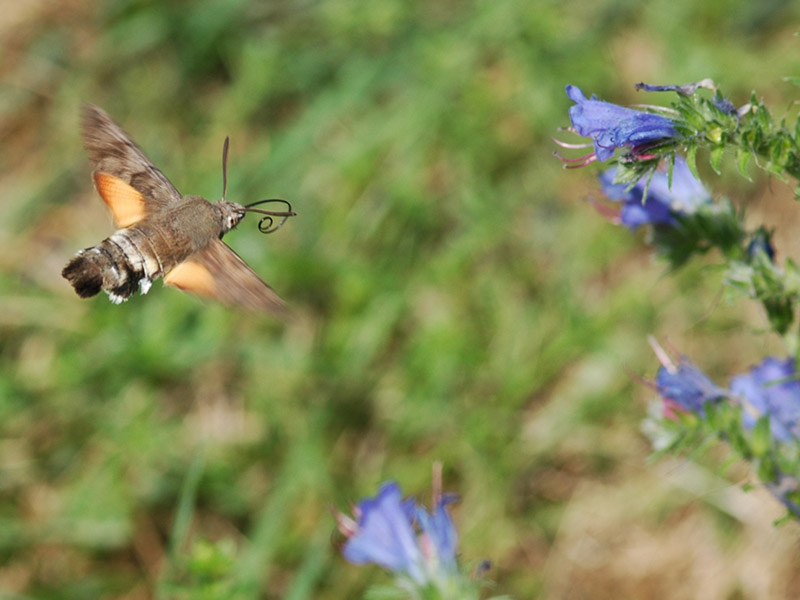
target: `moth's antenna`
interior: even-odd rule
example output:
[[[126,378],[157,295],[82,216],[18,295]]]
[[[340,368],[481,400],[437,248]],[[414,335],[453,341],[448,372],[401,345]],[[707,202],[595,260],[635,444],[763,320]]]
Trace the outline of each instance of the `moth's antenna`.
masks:
[[[259,219],[258,228],[262,233],[267,234],[275,232],[291,217],[297,215],[292,209],[291,205],[288,201],[281,199],[265,199],[245,205],[246,212],[253,212],[267,215]],[[253,207],[263,204],[276,202],[284,204],[289,209],[286,211],[271,211],[254,208]],[[273,217],[282,217],[282,220],[275,226]]]
[[[222,160],[223,174],[223,188],[222,201],[225,201],[227,188],[227,160],[229,145],[229,138],[230,137],[226,136],[223,146]]]

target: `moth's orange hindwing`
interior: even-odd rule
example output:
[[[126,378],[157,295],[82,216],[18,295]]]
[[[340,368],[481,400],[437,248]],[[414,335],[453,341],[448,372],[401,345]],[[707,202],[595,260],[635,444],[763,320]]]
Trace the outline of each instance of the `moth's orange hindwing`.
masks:
[[[144,196],[138,191],[121,179],[105,172],[95,172],[94,177],[95,185],[100,195],[110,210],[116,227],[121,228],[128,227],[142,220],[146,215],[146,202]]]

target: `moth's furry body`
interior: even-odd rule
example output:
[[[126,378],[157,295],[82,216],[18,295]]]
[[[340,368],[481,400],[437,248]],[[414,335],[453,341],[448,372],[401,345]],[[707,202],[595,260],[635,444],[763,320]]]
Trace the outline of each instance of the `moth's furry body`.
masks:
[[[119,303],[128,299],[138,288],[145,295],[153,281],[170,273],[172,269],[208,245],[209,240],[220,238],[239,223],[245,214],[245,208],[237,203],[225,202],[213,204],[199,196],[187,196],[155,218],[146,218],[129,227],[120,229],[96,246],[81,251],[68,263],[62,274],[70,282],[81,297],[91,297],[102,290],[107,292],[112,302]]]
[[[87,106],[84,115],[84,142],[95,167],[94,180],[99,193],[111,210],[118,229],[96,246],[80,251],[61,272],[81,297],[93,296],[103,290],[115,304],[125,301],[139,289],[144,295],[154,280],[163,277],[166,283],[229,304],[256,310],[282,311],[283,302],[220,238],[245,217],[246,207],[236,203],[223,201],[212,204],[200,196],[182,196],[177,190],[115,123],[99,107]]]

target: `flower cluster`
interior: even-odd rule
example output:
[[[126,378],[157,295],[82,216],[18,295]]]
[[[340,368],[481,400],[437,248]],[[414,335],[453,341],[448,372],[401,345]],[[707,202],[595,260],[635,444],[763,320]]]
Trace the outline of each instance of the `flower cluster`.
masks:
[[[769,420],[771,433],[774,439],[784,442],[800,440],[800,380],[796,371],[794,358],[779,359],[774,357],[767,357],[758,365],[751,368],[749,373],[738,375],[732,379],[730,387],[731,393],[743,401],[744,410],[742,416],[745,427],[750,428],[754,426],[757,419],[765,415]]]
[[[646,226],[652,230],[651,240],[659,254],[668,258],[674,267],[682,265],[693,255],[717,248],[730,258],[745,257],[747,242],[751,236],[742,227],[740,216],[729,202],[714,202],[695,172],[693,146],[700,135],[698,125],[693,129],[689,123],[691,114],[671,109],[672,117],[634,110],[592,98],[588,100],[576,86],[567,86],[567,94],[576,104],[570,108],[571,132],[592,138],[593,152],[576,158],[558,157],[569,167],[584,166],[596,160],[612,163],[599,177],[603,194],[611,204],[595,203],[596,208],[611,221],[633,230]],[[714,86],[708,81],[682,86],[649,86],[641,83],[637,87],[650,91],[675,91],[681,94],[690,94],[699,89]],[[716,113],[730,118],[729,102],[709,103]],[[562,147],[579,148],[587,144],[569,144],[557,141]],[[688,147],[689,160],[677,152]],[[615,150],[628,148],[626,152],[616,155]]]
[[[687,358],[682,356],[676,366],[659,345],[653,345],[662,363],[655,381],[655,387],[662,399],[664,417],[679,424],[682,414],[693,415],[700,420],[699,427],[714,427],[718,435],[731,441],[742,456],[756,461],[762,482],[796,517],[800,518],[800,478],[797,452],[800,448],[800,376],[794,358],[781,359],[769,356],[748,371],[733,377],[728,388],[718,386]],[[718,416],[726,410],[732,419],[712,419],[708,413],[712,410]]]
[[[678,94],[670,109],[635,110],[588,97],[575,85],[565,88],[569,99],[576,103],[568,109],[572,132],[592,140],[583,144],[556,143],[565,148],[593,147],[591,152],[575,158],[559,157],[569,169],[600,161],[609,165],[598,177],[607,202],[594,205],[615,223],[633,230],[647,226],[649,243],[676,268],[696,254],[716,250],[727,263],[723,282],[729,297],[744,296],[760,303],[773,331],[784,338],[789,348],[800,349],[800,333],[793,329],[800,297],[800,267],[790,260],[778,266],[771,232],[762,226],[748,232],[743,225],[742,212],[725,199],[714,200],[698,178],[695,161],[699,149],[707,149],[712,169],[720,173],[722,154],[729,148],[735,152],[737,166],[744,176],[750,160],[776,177],[800,176],[800,120],[795,128],[775,124],[766,108],[754,97],[739,109],[723,96],[710,79],[683,85],[636,85],[642,91]],[[653,384],[662,400],[663,418],[659,425],[670,440],[662,448],[675,450],[712,435],[729,443],[735,452],[753,464],[762,482],[796,517],[800,519],[800,379],[795,356],[766,358],[748,371],[734,376],[727,387],[718,385],[686,357],[674,360],[656,344],[654,346],[662,365]]]
[[[704,416],[704,407],[710,403],[728,400],[735,402],[742,407],[742,424],[747,429],[753,429],[758,419],[764,418],[768,420],[773,438],[782,442],[800,442],[800,374],[796,371],[794,358],[781,359],[769,356],[745,373],[733,377],[728,389],[719,387],[686,357],[682,357],[677,367],[670,361],[660,367],[656,379],[656,388],[665,404],[665,414],[671,417],[677,410]]]

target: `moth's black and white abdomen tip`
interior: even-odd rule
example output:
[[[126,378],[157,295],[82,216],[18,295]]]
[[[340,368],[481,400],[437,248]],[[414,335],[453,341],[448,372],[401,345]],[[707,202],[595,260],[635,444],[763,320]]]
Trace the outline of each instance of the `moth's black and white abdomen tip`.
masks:
[[[90,260],[82,251],[68,263],[62,271],[62,277],[68,280],[80,297],[85,298],[91,297],[97,294],[101,291],[103,282],[103,268],[94,261]]]

